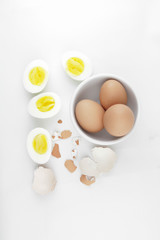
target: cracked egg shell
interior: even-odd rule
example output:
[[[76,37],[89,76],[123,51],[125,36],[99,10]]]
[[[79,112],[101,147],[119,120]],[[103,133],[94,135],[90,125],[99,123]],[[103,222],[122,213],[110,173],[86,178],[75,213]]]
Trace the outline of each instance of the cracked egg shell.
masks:
[[[102,147],[96,147],[91,150],[93,158],[99,171],[102,172],[107,172],[112,169],[114,165],[116,160],[116,156],[115,152],[111,149],[107,147],[106,148]]]
[[[84,175],[91,176],[95,176],[95,177],[99,175],[99,171],[98,170],[95,162],[88,157],[84,157],[86,158],[82,158],[79,163],[79,166],[82,174]]]
[[[34,177],[32,187],[34,191],[38,194],[43,195],[47,194],[55,189],[56,182],[55,176],[52,170],[48,168],[45,168],[41,166],[34,171]]]

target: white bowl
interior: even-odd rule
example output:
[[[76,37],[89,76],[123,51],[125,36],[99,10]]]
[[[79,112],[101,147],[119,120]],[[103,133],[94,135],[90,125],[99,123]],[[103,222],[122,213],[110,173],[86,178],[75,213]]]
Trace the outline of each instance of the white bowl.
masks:
[[[135,94],[131,87],[126,83],[123,81],[118,77],[111,74],[100,74],[91,77],[80,84],[75,91],[71,101],[70,111],[73,124],[81,136],[83,137],[90,142],[96,144],[105,146],[108,145],[112,145],[120,142],[126,139],[133,131],[135,127],[138,115],[138,102]],[[117,80],[125,87],[127,94],[128,98],[127,105],[131,108],[133,112],[135,117],[135,121],[134,125],[132,129],[127,135],[120,137],[116,137],[112,136],[104,129],[101,131],[97,133],[90,133],[82,129],[78,123],[75,116],[75,109],[76,105],[80,100],[85,99],[90,99],[95,101],[99,103],[99,95],[100,89],[103,83],[109,79],[113,79]]]

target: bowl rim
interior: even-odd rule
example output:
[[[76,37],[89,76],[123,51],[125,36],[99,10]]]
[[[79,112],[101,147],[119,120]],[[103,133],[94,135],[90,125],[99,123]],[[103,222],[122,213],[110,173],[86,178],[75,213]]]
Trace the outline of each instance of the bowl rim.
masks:
[[[130,136],[133,132],[137,123],[139,116],[139,105],[137,97],[133,88],[134,87],[132,87],[118,76],[114,74],[104,73],[99,73],[101,74],[97,74],[93,75],[84,81],[80,83],[78,87],[75,90],[70,102],[70,116],[73,124],[75,128],[82,137],[91,143],[98,145],[105,146],[109,145],[113,145],[119,143],[123,141]],[[74,105],[75,99],[80,89],[94,79],[99,77],[100,78],[112,78],[117,80],[125,86],[123,87],[127,86],[132,92],[135,98],[137,105],[137,115],[135,119],[134,125],[130,132],[126,135],[116,139],[103,142],[104,141],[93,139],[92,137],[88,136],[82,131],[77,122],[74,111]]]

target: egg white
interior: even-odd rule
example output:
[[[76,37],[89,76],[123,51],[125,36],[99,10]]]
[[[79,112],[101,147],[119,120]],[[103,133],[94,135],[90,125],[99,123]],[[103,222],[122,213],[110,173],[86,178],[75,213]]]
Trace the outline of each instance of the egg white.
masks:
[[[28,135],[27,140],[27,147],[28,153],[31,159],[36,163],[41,164],[45,164],[49,159],[51,155],[52,146],[52,142],[51,137],[48,131],[42,128],[36,128],[32,130],[31,130]],[[36,135],[37,136],[39,134],[44,134],[46,136],[47,142],[47,152],[43,154],[39,154],[34,150],[33,145],[33,141]]]
[[[28,111],[30,115],[36,118],[40,118],[42,119],[49,118],[54,116],[60,111],[61,107],[61,100],[59,96],[55,93],[51,92],[45,92],[47,93],[43,93],[39,94],[31,99],[28,105]],[[50,111],[44,112],[39,111],[39,110],[36,105],[37,100],[45,96],[49,96],[53,97],[55,101],[55,105]]]
[[[35,60],[31,62],[31,63],[27,65],[24,72],[24,76],[23,81],[24,87],[28,92],[33,93],[37,93],[43,90],[45,87],[48,81],[48,66],[44,61],[39,59],[40,60]],[[45,78],[43,82],[40,86],[34,85],[30,82],[29,78],[29,74],[30,72],[34,67],[42,67],[45,71]]]
[[[75,80],[80,81],[82,81],[86,79],[90,76],[91,76],[92,72],[92,66],[90,60],[87,56],[80,52],[76,51],[70,51],[68,52],[67,52],[63,55],[62,60],[62,65],[64,69],[68,76]],[[76,57],[81,59],[84,63],[84,70],[80,75],[76,76],[70,72],[67,68],[67,60],[71,58],[72,57]]]

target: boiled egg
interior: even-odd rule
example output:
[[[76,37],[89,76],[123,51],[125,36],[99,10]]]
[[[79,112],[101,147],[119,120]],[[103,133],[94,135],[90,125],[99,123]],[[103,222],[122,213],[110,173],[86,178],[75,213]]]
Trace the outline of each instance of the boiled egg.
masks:
[[[23,81],[24,86],[27,91],[31,93],[37,93],[43,90],[46,85],[48,81],[48,65],[42,60],[34,60],[30,64],[29,63],[25,69]]]
[[[90,132],[98,132],[102,130],[104,126],[103,123],[103,117],[105,112],[102,106],[96,102],[88,99],[84,99],[80,101],[79,101],[76,106],[75,113],[77,121],[79,124],[85,131]]]
[[[31,99],[28,106],[28,111],[30,115],[36,118],[42,118],[40,119],[49,118],[55,116],[60,110],[61,106],[61,102],[60,98],[56,93],[50,92],[45,92],[47,93],[43,93],[39,94]]]
[[[31,158],[35,163],[42,164],[47,163],[51,155],[51,151],[52,145],[51,137],[48,131],[42,128],[35,128],[28,134],[27,141],[27,147],[28,153]]]
[[[109,134],[113,136],[118,137],[124,136],[130,132],[134,125],[135,118],[134,117],[133,111],[127,106],[123,104],[116,104],[112,106],[105,112],[103,120],[104,124],[104,127]]]
[[[102,86],[100,90],[100,95],[99,93],[100,98],[100,102],[103,107],[105,110],[109,108],[111,106],[115,104],[127,104],[127,93],[123,85],[118,81],[113,79],[108,79],[110,80],[105,81]]]
[[[82,53],[75,51],[69,51],[64,54],[62,58],[62,64],[64,69],[68,76],[75,80],[80,81],[82,81],[89,77],[92,73],[92,68],[91,63],[88,57]]]

